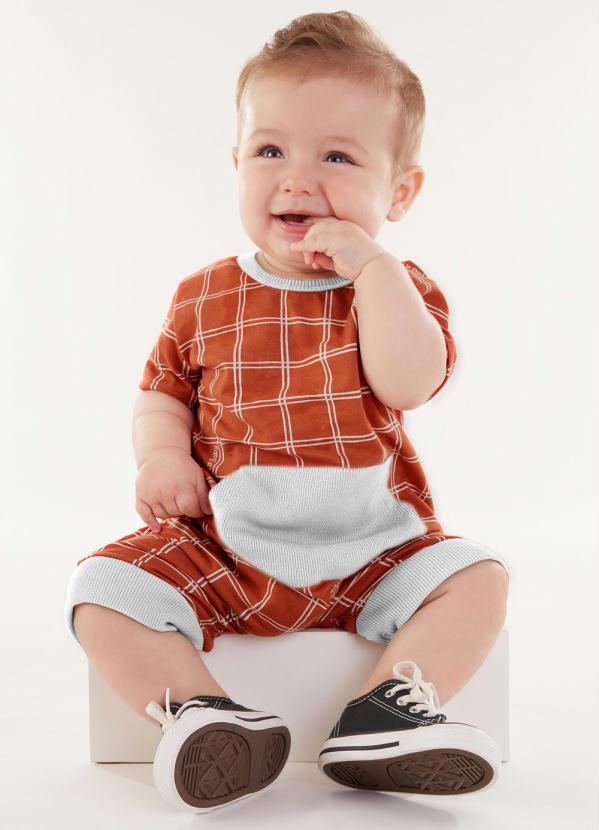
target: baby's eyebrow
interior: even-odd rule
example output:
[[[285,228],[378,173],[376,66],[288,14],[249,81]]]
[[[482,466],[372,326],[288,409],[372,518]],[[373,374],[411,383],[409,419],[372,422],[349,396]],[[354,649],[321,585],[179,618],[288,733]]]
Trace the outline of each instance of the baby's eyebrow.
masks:
[[[324,140],[353,146],[368,155],[368,150],[356,139],[350,136],[334,135],[324,136]],[[259,128],[252,132],[247,141],[249,141],[261,134],[266,135],[281,135],[280,131],[275,129]]]

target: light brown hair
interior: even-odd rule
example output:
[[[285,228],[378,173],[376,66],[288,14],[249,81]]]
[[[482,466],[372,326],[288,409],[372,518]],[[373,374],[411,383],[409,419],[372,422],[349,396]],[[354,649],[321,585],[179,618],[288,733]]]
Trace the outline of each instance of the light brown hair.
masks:
[[[243,94],[251,78],[267,75],[302,81],[325,76],[343,77],[359,84],[370,84],[376,92],[394,96],[397,102],[397,139],[393,156],[394,172],[400,172],[418,162],[425,118],[425,100],[420,80],[403,61],[399,59],[373,31],[364,19],[347,11],[338,11],[331,13],[311,13],[294,19],[285,27],[276,31],[270,42],[266,43],[260,52],[246,62],[238,78],[236,96],[238,143],[241,130]]]

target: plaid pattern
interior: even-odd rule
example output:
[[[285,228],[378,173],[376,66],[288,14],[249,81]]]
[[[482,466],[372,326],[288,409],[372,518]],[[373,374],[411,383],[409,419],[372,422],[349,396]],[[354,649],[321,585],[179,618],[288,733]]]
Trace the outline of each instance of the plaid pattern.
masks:
[[[395,497],[412,505],[429,533],[442,532],[422,467],[403,426],[403,412],[384,405],[375,396],[361,371],[353,284],[320,291],[281,290],[259,282],[240,267],[234,255],[212,263],[183,280],[176,289],[160,333],[145,366],[139,389],[161,391],[180,399],[197,415],[192,431],[192,451],[210,486],[244,465],[260,465],[364,467],[382,463],[393,453],[389,487]],[[437,394],[451,376],[456,358],[455,344],[448,328],[448,305],[437,284],[410,260],[403,264],[443,332],[447,349],[446,377],[429,399]]]

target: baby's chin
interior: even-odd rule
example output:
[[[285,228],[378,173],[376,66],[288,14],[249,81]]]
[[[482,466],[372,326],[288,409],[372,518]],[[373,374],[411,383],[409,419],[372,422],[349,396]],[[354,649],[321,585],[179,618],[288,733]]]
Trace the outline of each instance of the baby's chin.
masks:
[[[270,273],[277,274],[291,278],[305,279],[310,278],[334,277],[338,275],[332,270],[326,270],[321,267],[317,269],[305,265],[301,252],[296,252],[298,256],[284,257],[273,255],[265,254],[261,251],[256,256],[258,264]]]
[[[310,265],[306,265],[301,254],[301,252],[297,260],[293,260],[284,263],[288,270],[301,270],[302,275],[308,277],[312,276],[319,277],[335,277],[339,275],[333,270],[325,269],[321,266],[315,268]]]

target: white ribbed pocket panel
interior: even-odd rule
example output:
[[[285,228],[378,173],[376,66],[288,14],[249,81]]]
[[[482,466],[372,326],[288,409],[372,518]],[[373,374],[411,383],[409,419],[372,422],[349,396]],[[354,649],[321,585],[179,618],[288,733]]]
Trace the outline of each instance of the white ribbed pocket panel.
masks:
[[[393,457],[389,455],[382,463],[360,468],[322,467],[293,467],[274,465],[244,465],[220,480],[208,493],[218,533],[226,547],[266,574],[291,587],[311,586],[323,580],[344,578],[356,572],[382,552],[425,534],[427,528],[412,504],[395,497],[388,487]]]

